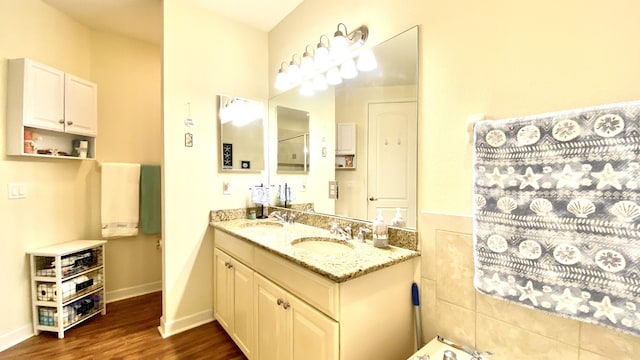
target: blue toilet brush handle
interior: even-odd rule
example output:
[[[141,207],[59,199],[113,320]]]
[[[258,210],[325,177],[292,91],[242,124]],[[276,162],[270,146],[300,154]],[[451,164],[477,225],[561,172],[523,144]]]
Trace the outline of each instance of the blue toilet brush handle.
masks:
[[[420,303],[418,287],[415,281],[412,285],[412,300],[414,308],[415,316],[416,334],[416,338],[417,348],[419,349],[423,346],[422,335],[422,325],[420,307]]]

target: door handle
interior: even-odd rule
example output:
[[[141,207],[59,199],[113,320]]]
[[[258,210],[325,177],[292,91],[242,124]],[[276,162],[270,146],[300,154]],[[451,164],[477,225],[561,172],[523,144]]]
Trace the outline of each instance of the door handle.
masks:
[[[370,201],[376,201],[379,199],[377,198],[376,198],[372,196],[372,197],[369,198]]]

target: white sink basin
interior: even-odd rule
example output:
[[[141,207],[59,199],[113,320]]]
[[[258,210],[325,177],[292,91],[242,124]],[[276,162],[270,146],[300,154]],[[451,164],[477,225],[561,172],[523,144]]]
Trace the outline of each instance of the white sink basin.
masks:
[[[327,237],[306,237],[297,239],[291,242],[292,246],[298,249],[303,249],[312,252],[325,255],[348,252],[352,250],[354,246],[346,241]]]
[[[255,221],[248,222],[244,224],[242,224],[242,228],[262,229],[265,230],[283,228],[284,224],[279,222],[271,221],[267,221],[253,220]]]

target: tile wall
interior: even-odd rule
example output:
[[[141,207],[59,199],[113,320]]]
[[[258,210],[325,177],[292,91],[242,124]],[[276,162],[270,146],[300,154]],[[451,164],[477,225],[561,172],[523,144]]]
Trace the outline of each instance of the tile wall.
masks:
[[[438,335],[470,347],[493,352],[492,360],[537,359],[569,360],[640,359],[640,337],[629,335],[601,326],[593,325],[548,314],[480,294],[473,288],[474,261],[473,256],[472,217],[427,213],[422,213],[419,232],[421,253],[421,297],[424,337],[426,342]]]

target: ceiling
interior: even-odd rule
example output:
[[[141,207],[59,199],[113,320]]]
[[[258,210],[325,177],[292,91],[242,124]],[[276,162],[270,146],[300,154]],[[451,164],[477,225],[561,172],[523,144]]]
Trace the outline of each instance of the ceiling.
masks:
[[[46,3],[69,15],[77,21],[90,28],[103,31],[113,32],[141,40],[160,44],[162,35],[162,0],[42,0]],[[183,1],[190,1],[195,5],[248,25],[265,32],[269,32],[285,17],[303,1],[301,0],[279,0],[275,1],[255,0],[179,0]]]

